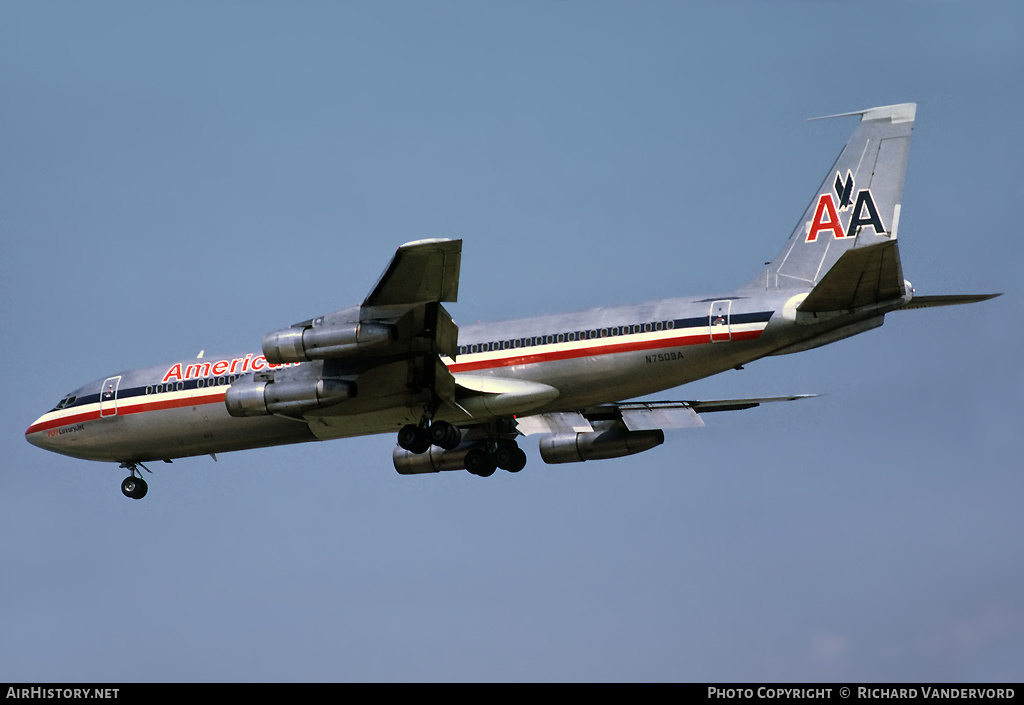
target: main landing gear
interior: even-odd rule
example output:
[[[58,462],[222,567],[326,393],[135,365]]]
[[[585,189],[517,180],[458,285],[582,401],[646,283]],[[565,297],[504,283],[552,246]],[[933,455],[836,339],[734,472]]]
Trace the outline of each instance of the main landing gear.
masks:
[[[440,470],[465,469],[476,476],[489,477],[499,468],[515,473],[521,471],[527,463],[527,455],[512,438],[506,437],[515,434],[495,428],[483,437],[473,435],[477,431],[471,431],[469,438],[464,441],[462,431],[446,421],[430,421],[426,419],[418,425],[410,424],[403,427],[398,434],[398,444],[401,449],[422,458],[418,460],[407,459],[395,465],[402,474],[415,474],[419,472],[436,472]],[[432,450],[430,446],[437,446],[442,451]]]
[[[137,462],[124,462],[120,467],[129,470],[131,474],[121,482],[121,491],[126,497],[138,500],[143,498],[148,493],[148,485],[142,477],[141,473],[138,469],[139,466],[151,473],[145,466]]]
[[[467,452],[464,461],[467,472],[482,477],[489,477],[499,468],[515,473],[519,472],[525,467],[527,460],[526,453],[517,445],[515,441],[503,439],[476,447]]]
[[[417,454],[425,453],[432,445],[436,445],[446,450],[451,450],[457,447],[462,439],[461,431],[456,427],[444,421],[438,421],[428,424],[421,423],[419,426],[411,424],[406,425],[398,433],[398,445],[404,449]]]

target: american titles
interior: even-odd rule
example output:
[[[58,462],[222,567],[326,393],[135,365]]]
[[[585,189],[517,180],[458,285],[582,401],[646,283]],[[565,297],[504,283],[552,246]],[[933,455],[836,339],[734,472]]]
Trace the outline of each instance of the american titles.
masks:
[[[290,363],[276,364],[268,363],[264,355],[255,356],[250,353],[243,358],[223,359],[212,362],[177,363],[170,367],[163,377],[162,382],[180,381],[205,377],[261,371],[265,369],[276,369],[293,366],[300,363]]]

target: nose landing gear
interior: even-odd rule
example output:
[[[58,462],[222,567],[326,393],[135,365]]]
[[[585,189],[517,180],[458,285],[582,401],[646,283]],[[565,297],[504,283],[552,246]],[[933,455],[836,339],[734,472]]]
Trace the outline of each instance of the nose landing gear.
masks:
[[[148,472],[152,472],[141,463],[135,462],[124,462],[120,467],[129,470],[131,474],[121,482],[121,490],[124,495],[129,498],[138,500],[143,498],[148,493],[148,485],[142,477],[138,467],[141,467]]]

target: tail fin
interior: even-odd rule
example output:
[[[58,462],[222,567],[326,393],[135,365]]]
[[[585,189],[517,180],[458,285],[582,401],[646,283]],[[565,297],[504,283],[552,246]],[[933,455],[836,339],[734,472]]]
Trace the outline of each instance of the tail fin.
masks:
[[[896,240],[903,186],[910,140],[916,112],[916,103],[904,103],[827,117],[861,116],[860,122],[814,196],[782,251],[745,289],[776,290],[813,288],[847,251]],[[885,248],[889,256],[896,255],[895,267],[899,267],[897,248]]]

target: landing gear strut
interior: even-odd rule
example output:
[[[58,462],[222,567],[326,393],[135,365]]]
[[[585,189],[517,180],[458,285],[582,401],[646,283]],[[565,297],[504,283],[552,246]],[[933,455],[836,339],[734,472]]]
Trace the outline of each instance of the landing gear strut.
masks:
[[[148,493],[148,485],[142,477],[137,467],[141,467],[149,472],[148,468],[139,463],[131,462],[121,463],[121,467],[129,470],[131,474],[121,482],[121,491],[126,497],[138,500],[143,498]]]

